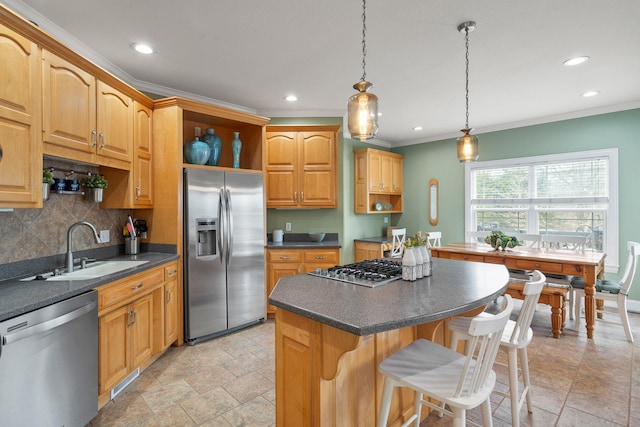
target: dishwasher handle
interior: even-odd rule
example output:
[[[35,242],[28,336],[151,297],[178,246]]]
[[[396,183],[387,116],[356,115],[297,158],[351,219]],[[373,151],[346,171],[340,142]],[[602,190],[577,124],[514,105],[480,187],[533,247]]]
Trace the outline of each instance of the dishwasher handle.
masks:
[[[2,336],[2,345],[8,345],[37,334],[45,332],[70,322],[94,310],[97,306],[97,302],[94,301],[73,311],[64,314],[60,316],[35,325],[19,331]]]

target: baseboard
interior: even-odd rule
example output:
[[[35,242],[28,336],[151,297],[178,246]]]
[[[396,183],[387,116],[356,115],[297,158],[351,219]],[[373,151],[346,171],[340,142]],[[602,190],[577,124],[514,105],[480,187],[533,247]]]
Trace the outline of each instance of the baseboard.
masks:
[[[639,300],[635,300],[627,299],[627,311],[636,313],[640,313],[640,302]]]

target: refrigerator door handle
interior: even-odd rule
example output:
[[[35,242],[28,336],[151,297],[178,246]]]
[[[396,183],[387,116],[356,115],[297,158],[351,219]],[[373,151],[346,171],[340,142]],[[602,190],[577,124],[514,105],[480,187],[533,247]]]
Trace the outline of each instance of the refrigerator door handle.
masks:
[[[218,218],[219,224],[217,235],[217,242],[218,250],[220,254],[220,260],[221,264],[225,264],[225,259],[223,247],[223,240],[226,234],[225,229],[225,220],[223,212],[226,212],[226,208],[224,190],[222,187],[220,190],[218,208]]]
[[[227,263],[229,263],[231,258],[233,246],[233,211],[232,207],[230,190],[226,189],[226,193],[227,225],[227,249],[226,247],[227,255]]]

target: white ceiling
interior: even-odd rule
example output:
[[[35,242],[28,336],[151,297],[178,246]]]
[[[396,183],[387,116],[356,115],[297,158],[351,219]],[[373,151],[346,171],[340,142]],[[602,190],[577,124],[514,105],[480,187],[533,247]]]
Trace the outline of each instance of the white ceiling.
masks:
[[[457,31],[457,25],[468,20],[477,21],[477,29],[470,34],[470,126],[476,129],[475,133],[640,107],[640,0],[547,0],[525,1],[503,0],[369,0],[367,4],[367,80],[374,84],[372,90],[379,98],[380,117],[378,139],[392,147],[459,136],[465,120],[464,65],[464,36]],[[356,0],[179,0],[0,0],[102,67],[141,90],[168,96],[175,95],[205,100],[270,117],[295,117],[344,116],[348,97],[355,92],[351,86],[361,78],[361,2]],[[134,42],[147,42],[158,52],[144,57],[129,47]],[[563,67],[563,60],[580,55],[590,55],[591,61],[576,67]],[[293,92],[300,101],[288,104],[282,97]],[[580,95],[587,90],[601,91],[597,97],[584,98]],[[422,132],[411,129],[420,124]]]

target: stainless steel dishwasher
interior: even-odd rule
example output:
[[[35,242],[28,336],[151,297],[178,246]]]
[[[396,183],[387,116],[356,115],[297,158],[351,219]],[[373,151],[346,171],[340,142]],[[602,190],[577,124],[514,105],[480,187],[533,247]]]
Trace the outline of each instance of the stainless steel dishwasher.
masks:
[[[80,295],[13,318],[0,323],[0,426],[48,426],[83,427],[98,413],[98,337],[97,292],[91,291]]]

